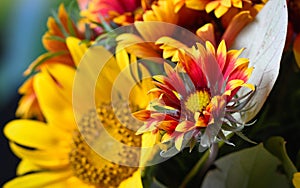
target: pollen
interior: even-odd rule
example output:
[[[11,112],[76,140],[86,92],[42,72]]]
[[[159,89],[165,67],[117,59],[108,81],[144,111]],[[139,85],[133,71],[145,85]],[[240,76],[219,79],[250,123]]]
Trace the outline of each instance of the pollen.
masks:
[[[141,147],[141,137],[136,135],[133,127],[136,123],[134,119],[128,118],[132,108],[125,108],[125,103],[119,102],[114,111],[111,104],[103,104],[98,107],[97,111],[93,110],[89,111],[82,119],[79,123],[80,132],[84,134],[84,138],[78,131],[74,134],[72,150],[69,155],[70,162],[74,175],[86,183],[100,187],[117,187],[124,180],[132,176],[132,175],[137,169],[137,167],[131,167],[119,165],[130,162],[136,162],[135,166],[138,166],[139,158],[140,156],[136,153],[131,151],[124,147],[117,151],[119,158],[123,160],[118,163],[114,163],[103,158],[90,147],[86,142],[95,138],[100,134],[97,131],[100,125],[103,125],[108,133],[118,141],[128,146]]]
[[[209,104],[210,100],[210,96],[209,92],[205,91],[196,91],[188,96],[184,104],[185,104],[185,108],[192,112],[192,113],[199,112],[201,113],[205,107]]]

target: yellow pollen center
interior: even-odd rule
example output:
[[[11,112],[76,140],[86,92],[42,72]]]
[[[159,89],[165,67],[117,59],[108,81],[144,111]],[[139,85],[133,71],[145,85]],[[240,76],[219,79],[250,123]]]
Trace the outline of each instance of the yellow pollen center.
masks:
[[[80,132],[83,133],[75,132],[73,139],[73,145],[72,150],[69,155],[69,160],[75,176],[76,176],[87,184],[91,184],[97,187],[117,187],[124,180],[130,177],[138,169],[135,167],[130,167],[117,164],[109,161],[103,158],[98,154],[87,144],[85,140],[91,140],[97,137],[97,127],[101,126],[100,121],[108,133],[118,141],[129,146],[141,147],[141,137],[135,135],[135,131],[128,129],[124,123],[127,124],[135,123],[127,118],[128,113],[132,113],[126,108],[118,108],[117,112],[114,112],[110,104],[102,104],[97,110],[97,114],[95,111],[91,111],[86,114],[79,123]],[[137,165],[139,160],[139,155],[129,150],[124,146],[116,152],[123,161],[118,161],[122,164],[129,162],[136,161]],[[84,139],[82,136],[84,133]]]
[[[197,91],[193,93],[186,99],[185,104],[186,109],[190,110],[192,113],[199,112],[201,113],[205,107],[209,104],[210,100],[210,94],[206,91]]]

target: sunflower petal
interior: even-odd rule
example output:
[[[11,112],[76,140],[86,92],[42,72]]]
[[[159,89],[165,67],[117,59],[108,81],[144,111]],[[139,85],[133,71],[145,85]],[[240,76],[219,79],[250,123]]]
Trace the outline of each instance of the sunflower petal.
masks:
[[[30,174],[18,177],[8,182],[4,185],[4,188],[14,188],[19,187],[17,188],[28,187],[42,187],[61,181],[63,181],[72,175],[72,171],[68,170],[64,171],[53,171],[49,172],[47,171],[35,173]]]
[[[72,96],[73,81],[75,74],[75,69],[69,66],[67,66],[59,64],[50,64],[52,65],[47,65],[47,71],[51,77],[55,80],[60,87],[59,86],[60,91],[64,96],[71,104],[72,101],[72,97],[69,96]]]
[[[30,161],[26,159],[22,159],[20,163],[18,165],[17,169],[17,173],[15,174],[20,175],[21,175],[32,172],[37,171],[39,171],[43,169]]]
[[[134,172],[132,176],[123,181],[122,182],[118,187],[119,188],[142,188],[141,174],[139,170],[135,171],[137,172]]]
[[[44,169],[53,170],[61,169],[62,168],[66,168],[69,164],[69,159],[68,155],[70,151],[68,149],[62,150],[64,149],[56,149],[52,148],[48,150],[29,150],[19,146],[13,143],[10,143],[10,147],[13,152],[19,157],[23,159],[25,159],[32,162],[32,164],[33,164],[40,167]]]
[[[77,38],[73,37],[67,37],[66,39],[66,43],[69,50],[73,59],[74,63],[76,66],[76,68],[79,64],[81,59],[88,48],[86,43],[81,42],[81,40]]]
[[[32,148],[42,149],[55,148],[69,145],[64,141],[68,140],[68,137],[62,133],[61,132],[61,131],[54,127],[50,126],[48,126],[44,123],[36,121],[30,120],[26,120],[22,119],[24,120],[16,120],[12,121],[6,125],[4,129],[4,133],[8,139],[16,143]]]
[[[43,70],[39,74],[35,75],[34,84],[34,89],[36,93],[41,109],[46,118],[46,119],[49,124],[63,128],[67,130],[72,130],[76,128],[76,124],[75,124],[71,101],[72,99],[72,93],[68,93],[60,88],[68,87],[72,86],[73,77],[69,77],[61,76],[62,80],[65,80],[64,83],[68,83],[71,85],[65,86],[61,85],[51,76],[47,70]],[[54,70],[61,66],[59,65],[53,69],[53,73],[54,72],[58,71],[58,74],[64,74],[59,72],[60,69]]]

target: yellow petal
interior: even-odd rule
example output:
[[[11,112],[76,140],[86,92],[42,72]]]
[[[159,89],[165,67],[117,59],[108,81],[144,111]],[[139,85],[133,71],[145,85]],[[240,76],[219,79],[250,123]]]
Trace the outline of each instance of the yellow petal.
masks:
[[[215,49],[213,45],[208,41],[206,41],[206,44],[205,42],[207,52],[208,52],[215,56]]]
[[[72,97],[73,82],[75,74],[75,69],[72,67],[64,65],[58,64],[49,64],[51,65],[47,65],[47,71],[53,78],[58,84],[61,87],[57,87],[60,89],[60,93],[71,103],[72,103]]]
[[[231,1],[233,0],[221,0],[221,5],[227,7],[231,7]]]
[[[77,110],[81,110],[83,114],[95,106],[95,101],[97,105],[103,102],[109,102],[111,97],[112,82],[114,82],[120,71],[120,70],[116,61],[112,54],[102,46],[91,46],[87,51],[82,59],[80,64],[77,68],[73,89],[73,105]]]
[[[295,39],[293,46],[293,50],[295,59],[299,68],[300,68],[300,34],[298,34]]]
[[[141,179],[141,175],[140,170],[136,170],[138,171],[134,172],[132,176],[122,182],[118,187],[121,188],[141,188],[143,187]]]
[[[25,149],[13,143],[10,143],[10,147],[13,152],[19,157],[26,160],[30,161],[31,163],[44,169],[53,170],[61,169],[64,168],[68,167],[69,163],[69,154],[70,150],[66,149],[65,150],[61,149],[57,149],[54,147],[48,149],[50,150],[31,150]]]
[[[296,188],[300,188],[300,172],[296,172],[298,173],[294,173],[293,180],[292,179],[293,184],[295,187]]]
[[[30,161],[26,159],[23,160],[21,160],[21,161],[18,165],[17,169],[17,173],[15,174],[20,175],[22,175],[30,172],[37,171],[39,171],[43,169]]]
[[[163,49],[163,58],[168,59],[166,58],[172,57],[172,61],[174,62],[179,61],[178,52],[179,51],[189,50],[188,49],[188,47],[179,41],[176,40],[170,37],[166,37],[166,36],[158,39],[155,44],[161,44],[160,49]]]
[[[210,0],[200,0],[202,1],[196,0],[184,0],[186,1],[185,5],[186,3],[186,7],[197,10],[204,10],[206,5],[209,1]]]
[[[242,0],[237,0],[233,1],[233,6],[238,8],[242,8],[243,7],[243,3]]]
[[[117,46],[116,49],[116,59],[118,64],[120,68],[120,70],[122,70],[126,68],[127,66],[128,68],[129,62],[130,64],[128,54],[124,48],[121,48],[121,46]]]
[[[150,95],[148,94],[149,90],[150,90],[155,87],[154,86],[151,77],[150,79],[149,77],[142,80],[141,83],[135,85],[132,89],[130,93],[129,99],[131,103],[137,105],[142,109],[146,108],[146,107],[151,99],[152,95]]]
[[[64,135],[60,130],[54,127],[50,126],[47,125],[41,122],[30,120],[15,120],[10,122],[6,125],[4,129],[4,133],[8,139],[19,144],[29,147],[41,149],[53,148],[65,146],[67,145],[66,140],[68,140],[68,135]]]
[[[65,180],[72,175],[72,171],[68,170],[64,170],[66,171],[49,171],[34,173],[22,176],[15,178],[8,182],[4,185],[4,188],[16,188],[43,187],[48,185],[48,186],[54,183]]]
[[[35,75],[34,84],[34,89],[36,93],[41,109],[49,125],[50,124],[59,127],[66,130],[72,130],[76,128],[76,124],[75,124],[72,106],[72,95],[61,88],[67,87],[71,87],[72,85],[64,86],[60,86],[55,79],[51,76],[47,70],[43,70],[39,74]],[[60,78],[65,80],[64,83],[72,83],[74,77],[69,77],[61,76]],[[56,68],[61,66],[63,65],[57,65]],[[52,70],[55,71],[57,70]]]
[[[66,179],[65,180],[50,184],[43,187],[44,188],[71,188],[75,187],[84,188],[95,188],[95,186],[94,185],[85,183],[78,178],[74,176],[71,177]]]
[[[205,8],[206,12],[209,13],[213,10],[217,8],[220,4],[218,1],[213,1],[209,3],[208,3]]]
[[[151,7],[152,10],[148,10],[143,16],[143,20],[146,21],[162,21],[164,22],[176,24],[178,21],[178,15],[176,12],[177,9],[178,11],[178,5],[177,7],[174,1],[175,0],[160,0],[156,3],[158,4],[153,4]],[[160,31],[163,31],[167,29],[159,28],[161,29],[152,28],[158,31],[156,31],[152,30],[157,33]],[[155,40],[158,38],[154,39]]]
[[[116,49],[116,62],[118,65],[120,69],[120,72],[121,70],[123,75],[129,79],[127,80],[135,81],[132,78],[131,74],[131,70],[132,64],[130,64],[130,62],[129,55],[125,49],[120,48],[120,46],[117,46]],[[135,65],[137,65],[137,62],[131,62]]]
[[[66,38],[66,43],[69,50],[73,59],[75,65],[78,66],[81,60],[81,59],[88,48],[87,44],[82,42],[80,39],[73,37],[70,37]]]
[[[185,1],[187,0],[174,0],[174,6],[175,4],[174,12],[177,13],[178,13],[185,4],[186,2]]]
[[[226,59],[226,55],[227,51],[225,42],[226,41],[222,40],[217,49],[217,55],[219,56],[220,55],[225,59]]]
[[[216,8],[214,12],[217,18],[219,18],[225,14],[228,10],[228,8],[224,6],[218,6],[220,7]]]

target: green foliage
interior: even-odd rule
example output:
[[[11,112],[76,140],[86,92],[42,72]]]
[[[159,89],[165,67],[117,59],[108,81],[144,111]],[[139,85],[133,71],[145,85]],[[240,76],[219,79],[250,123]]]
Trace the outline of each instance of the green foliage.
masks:
[[[285,142],[283,138],[278,136],[276,137],[272,137],[265,142],[265,148],[271,153],[279,159],[282,163],[284,170],[287,175],[289,180],[291,181],[293,177],[293,174],[297,172],[297,170],[287,154],[285,146]]]
[[[215,162],[216,169],[209,171],[203,182],[202,187],[209,188],[216,188],[214,187],[223,188],[228,187],[249,188],[253,187],[257,188],[274,187],[289,187],[288,181],[285,175],[278,170],[278,168],[281,163],[278,159],[271,154],[264,148],[262,144],[257,145],[257,146],[239,151],[226,156],[220,159]]]

